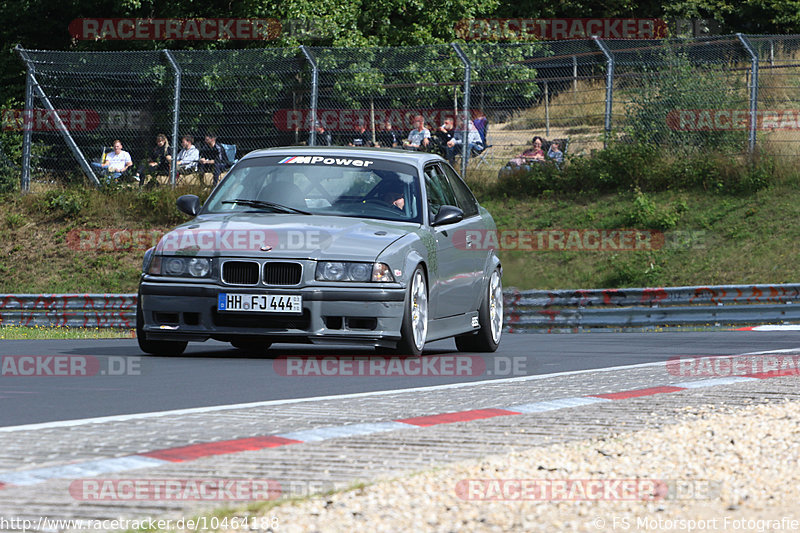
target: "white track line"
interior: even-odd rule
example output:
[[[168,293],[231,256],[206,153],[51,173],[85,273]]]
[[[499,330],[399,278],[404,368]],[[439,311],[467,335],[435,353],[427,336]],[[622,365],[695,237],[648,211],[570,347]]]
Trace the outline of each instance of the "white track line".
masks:
[[[390,390],[313,397],[264,401],[162,411],[109,416],[13,426],[0,427],[0,433],[81,426],[82,425],[137,420],[164,416],[201,414],[229,410],[287,405],[306,402],[313,402],[381,396],[414,392],[442,390],[547,379],[555,377],[584,374],[594,372],[605,372],[667,365],[665,361],[592,369],[579,370],[529,376],[524,376],[469,382]],[[720,357],[736,357],[748,355],[759,355],[771,353],[782,353],[800,351],[800,348],[757,352],[732,355],[720,355]]]
[[[382,396],[414,392],[442,390],[545,379],[562,376],[575,375],[593,372],[607,372],[619,370],[659,366],[664,366],[666,361],[654,362],[603,368],[569,371],[538,375],[496,379],[473,382],[446,384],[412,388],[333,395],[304,398],[286,399],[234,404],[212,406],[120,415],[39,423],[4,427],[0,427],[0,433],[81,426],[90,424],[136,420],[166,416],[200,414],[228,410],[288,405],[298,403],[360,398],[375,396]]]

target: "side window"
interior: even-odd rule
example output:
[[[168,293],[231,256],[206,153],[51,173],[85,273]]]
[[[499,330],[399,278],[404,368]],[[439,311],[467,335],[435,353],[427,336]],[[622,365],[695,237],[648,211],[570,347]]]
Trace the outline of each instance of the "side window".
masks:
[[[445,177],[437,165],[431,165],[426,167],[424,172],[425,178],[425,185],[428,199],[429,209],[431,217],[435,216],[442,205],[457,205],[454,195]]]
[[[443,164],[444,171],[453,190],[457,202],[457,206],[462,209],[465,218],[477,215],[479,213],[477,200],[463,181],[449,165]]]

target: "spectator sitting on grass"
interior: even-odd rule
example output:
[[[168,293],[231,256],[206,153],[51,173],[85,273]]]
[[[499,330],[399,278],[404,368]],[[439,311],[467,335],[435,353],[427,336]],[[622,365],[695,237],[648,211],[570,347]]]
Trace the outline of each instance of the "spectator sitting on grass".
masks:
[[[147,175],[147,172],[168,174],[170,169],[169,143],[166,135],[160,133],[156,137],[156,145],[151,154],[149,160],[141,165],[133,178],[139,182],[142,175]]]
[[[133,165],[130,154],[126,151],[122,150],[122,144],[120,140],[114,140],[112,145],[115,151],[107,154],[103,163],[91,163],[94,167],[102,169],[107,173],[108,177],[116,180],[129,168]]]
[[[216,135],[213,133],[207,133],[204,139],[206,146],[203,151],[202,157],[199,160],[203,172],[212,172],[212,186],[216,186],[221,172],[225,170],[229,163],[224,148],[216,142]]]
[[[425,121],[422,115],[417,115],[414,119],[414,127],[409,134],[407,139],[404,143],[404,148],[415,150],[427,150],[431,141],[431,134],[429,129],[425,127]]]
[[[373,145],[370,132],[366,127],[365,121],[359,120],[356,125],[356,129],[348,138],[348,146],[371,146]]]
[[[315,121],[314,127],[316,134],[316,146],[333,146],[333,139],[331,133],[327,131],[323,125],[320,121]],[[310,145],[310,134],[308,144]]]
[[[454,162],[454,155],[452,155],[452,150],[447,149],[449,142],[454,138],[455,130],[454,121],[452,117],[446,117],[443,122],[443,123],[435,132],[435,140],[438,147],[443,155],[448,156],[448,160],[452,165]]]
[[[463,119],[459,116],[453,137],[447,144],[446,160],[453,161],[456,155],[462,151],[464,133],[463,130]],[[467,138],[467,142],[469,151],[481,152],[485,149],[479,133],[471,119],[468,123]]]
[[[378,132],[377,133],[377,139],[376,146],[388,148],[397,147],[402,143],[401,134],[394,130],[391,120],[387,119],[383,122],[383,130]]]
[[[555,162],[558,167],[563,162],[564,156],[563,152],[559,149],[559,141],[553,140],[551,143],[547,153],[547,157]]]
[[[545,159],[545,154],[542,149],[543,141],[541,137],[535,136],[532,141],[533,146],[515,158],[510,161],[511,164],[521,166],[534,162],[543,162]]]
[[[181,138],[181,142],[183,149],[177,154],[177,170],[181,173],[189,173],[197,171],[199,160],[200,158],[199,151],[193,144],[194,138],[190,135],[186,135]]]

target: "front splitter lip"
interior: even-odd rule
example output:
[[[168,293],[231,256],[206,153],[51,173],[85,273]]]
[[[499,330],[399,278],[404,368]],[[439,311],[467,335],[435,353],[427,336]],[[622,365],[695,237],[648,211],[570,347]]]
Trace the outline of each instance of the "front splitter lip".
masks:
[[[150,326],[144,329],[149,340],[191,341],[202,342],[218,337],[224,337],[225,339],[263,337],[269,338],[274,342],[297,343],[308,343],[318,345],[334,345],[393,346],[401,337],[397,335],[384,335],[367,332],[360,334],[351,331],[345,332],[334,331],[325,333],[310,333],[299,330],[290,330],[278,332],[272,331],[266,331],[260,334],[253,332],[214,332],[213,334],[195,331],[166,330]],[[229,342],[228,339],[221,342]]]
[[[140,295],[187,297],[200,297],[216,299],[219,293],[262,294],[301,294],[304,301],[335,301],[396,302],[405,300],[405,289],[398,284],[392,286],[370,287],[352,287],[340,286],[310,287],[246,286],[228,286],[169,283],[159,283],[142,281],[139,288]]]

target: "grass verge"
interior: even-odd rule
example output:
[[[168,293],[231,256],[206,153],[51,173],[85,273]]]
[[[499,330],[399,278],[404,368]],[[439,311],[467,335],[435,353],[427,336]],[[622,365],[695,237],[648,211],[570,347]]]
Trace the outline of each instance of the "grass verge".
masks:
[[[135,330],[131,329],[113,328],[41,327],[37,326],[33,327],[13,326],[0,326],[0,340],[21,340],[54,339],[59,340],[80,339],[135,338]]]
[[[800,174],[794,162],[762,154],[754,162],[712,154],[682,157],[641,147],[624,146],[590,157],[573,159],[558,173],[549,164],[527,174],[470,182],[480,201],[493,215],[500,230],[531,232],[569,230],[610,231],[632,228],[661,233],[662,245],[651,249],[569,249],[503,250],[499,252],[505,268],[504,286],[526,289],[615,288],[619,287],[794,282],[800,227],[795,222],[800,216]],[[152,231],[154,235],[188,219],[175,208],[175,198],[184,193],[208,194],[203,188],[141,190],[125,189],[100,191],[83,187],[60,188],[51,186],[24,196],[9,194],[0,197],[0,273],[3,293],[135,293],[145,246],[125,249],[82,249],[74,243],[75,230],[104,228]]]

